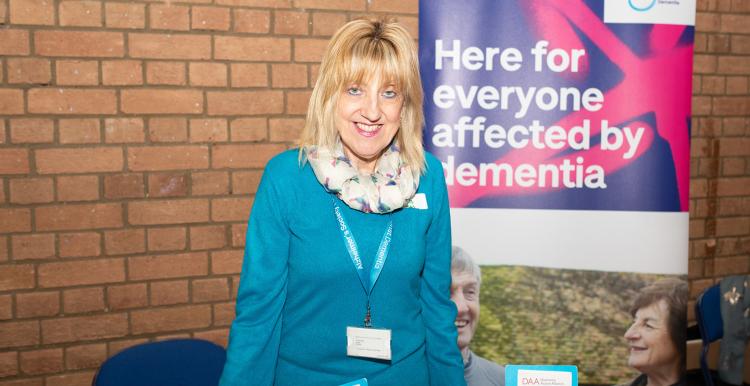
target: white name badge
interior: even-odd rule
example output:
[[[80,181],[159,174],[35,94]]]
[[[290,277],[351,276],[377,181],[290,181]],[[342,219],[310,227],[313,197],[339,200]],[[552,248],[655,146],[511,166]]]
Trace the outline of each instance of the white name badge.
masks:
[[[347,326],[347,355],[351,356],[387,360],[391,360],[391,330],[387,329],[363,328]]]
[[[420,209],[424,209],[422,210],[428,209],[428,203],[427,205],[426,195],[423,193],[416,193],[412,198],[407,204],[407,207],[411,208]]]
[[[368,386],[368,383],[366,378],[361,378],[361,379],[344,384],[340,385],[341,386]]]
[[[506,386],[578,386],[578,372],[576,366],[568,365],[508,365],[506,368]]]

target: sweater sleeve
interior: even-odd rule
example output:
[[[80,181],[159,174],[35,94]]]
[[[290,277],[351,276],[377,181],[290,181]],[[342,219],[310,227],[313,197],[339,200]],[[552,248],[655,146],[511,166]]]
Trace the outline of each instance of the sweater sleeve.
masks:
[[[227,350],[227,357],[220,382],[221,386],[241,385],[273,386],[281,333],[282,313],[287,291],[287,265],[289,249],[290,233],[284,208],[289,198],[280,195],[278,176],[280,170],[274,170],[273,159],[266,167],[254,201],[248,225],[242,270],[236,304],[236,318],[232,323]]]
[[[431,386],[454,386],[465,385],[463,373],[463,364],[457,344],[457,331],[454,323],[457,313],[455,305],[450,299],[450,290],[451,276],[450,272],[451,246],[450,212],[446,187],[441,164],[435,160],[427,166],[434,175],[434,187],[431,193],[435,198],[429,205],[434,205],[433,218],[427,232],[425,265],[421,285],[421,296],[422,310],[426,333],[426,352]]]

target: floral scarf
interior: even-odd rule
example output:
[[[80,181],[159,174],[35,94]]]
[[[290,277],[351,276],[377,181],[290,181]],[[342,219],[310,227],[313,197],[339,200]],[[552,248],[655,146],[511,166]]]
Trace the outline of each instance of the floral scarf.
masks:
[[[367,213],[388,213],[406,206],[410,199],[415,195],[419,182],[419,171],[414,171],[401,159],[398,147],[394,143],[378,159],[374,173],[370,175],[362,174],[356,169],[344,153],[342,144],[339,142],[332,151],[323,147],[309,147],[305,149],[306,156],[318,180],[327,191],[335,194],[352,209]]]

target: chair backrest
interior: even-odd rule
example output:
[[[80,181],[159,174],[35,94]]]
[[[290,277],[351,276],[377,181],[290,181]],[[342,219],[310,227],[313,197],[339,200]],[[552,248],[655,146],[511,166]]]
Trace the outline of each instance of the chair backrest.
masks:
[[[123,385],[156,386],[170,385],[181,386],[198,385],[205,386],[218,384],[223,368],[226,357],[224,348],[208,341],[195,339],[180,339],[146,343],[128,348],[108,359],[102,364],[93,381],[93,386],[119,386]]]
[[[698,298],[696,304],[696,316],[702,340],[704,344],[708,344],[722,338],[723,334],[723,326],[720,305],[721,300],[720,289],[720,285],[716,284],[703,292]]]

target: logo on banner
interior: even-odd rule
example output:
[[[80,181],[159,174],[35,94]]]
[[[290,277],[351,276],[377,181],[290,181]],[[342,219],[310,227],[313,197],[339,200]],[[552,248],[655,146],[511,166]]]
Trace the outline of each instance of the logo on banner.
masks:
[[[628,0],[628,3],[631,8],[637,11],[643,12],[647,11],[653,7],[656,3],[657,0]]]

